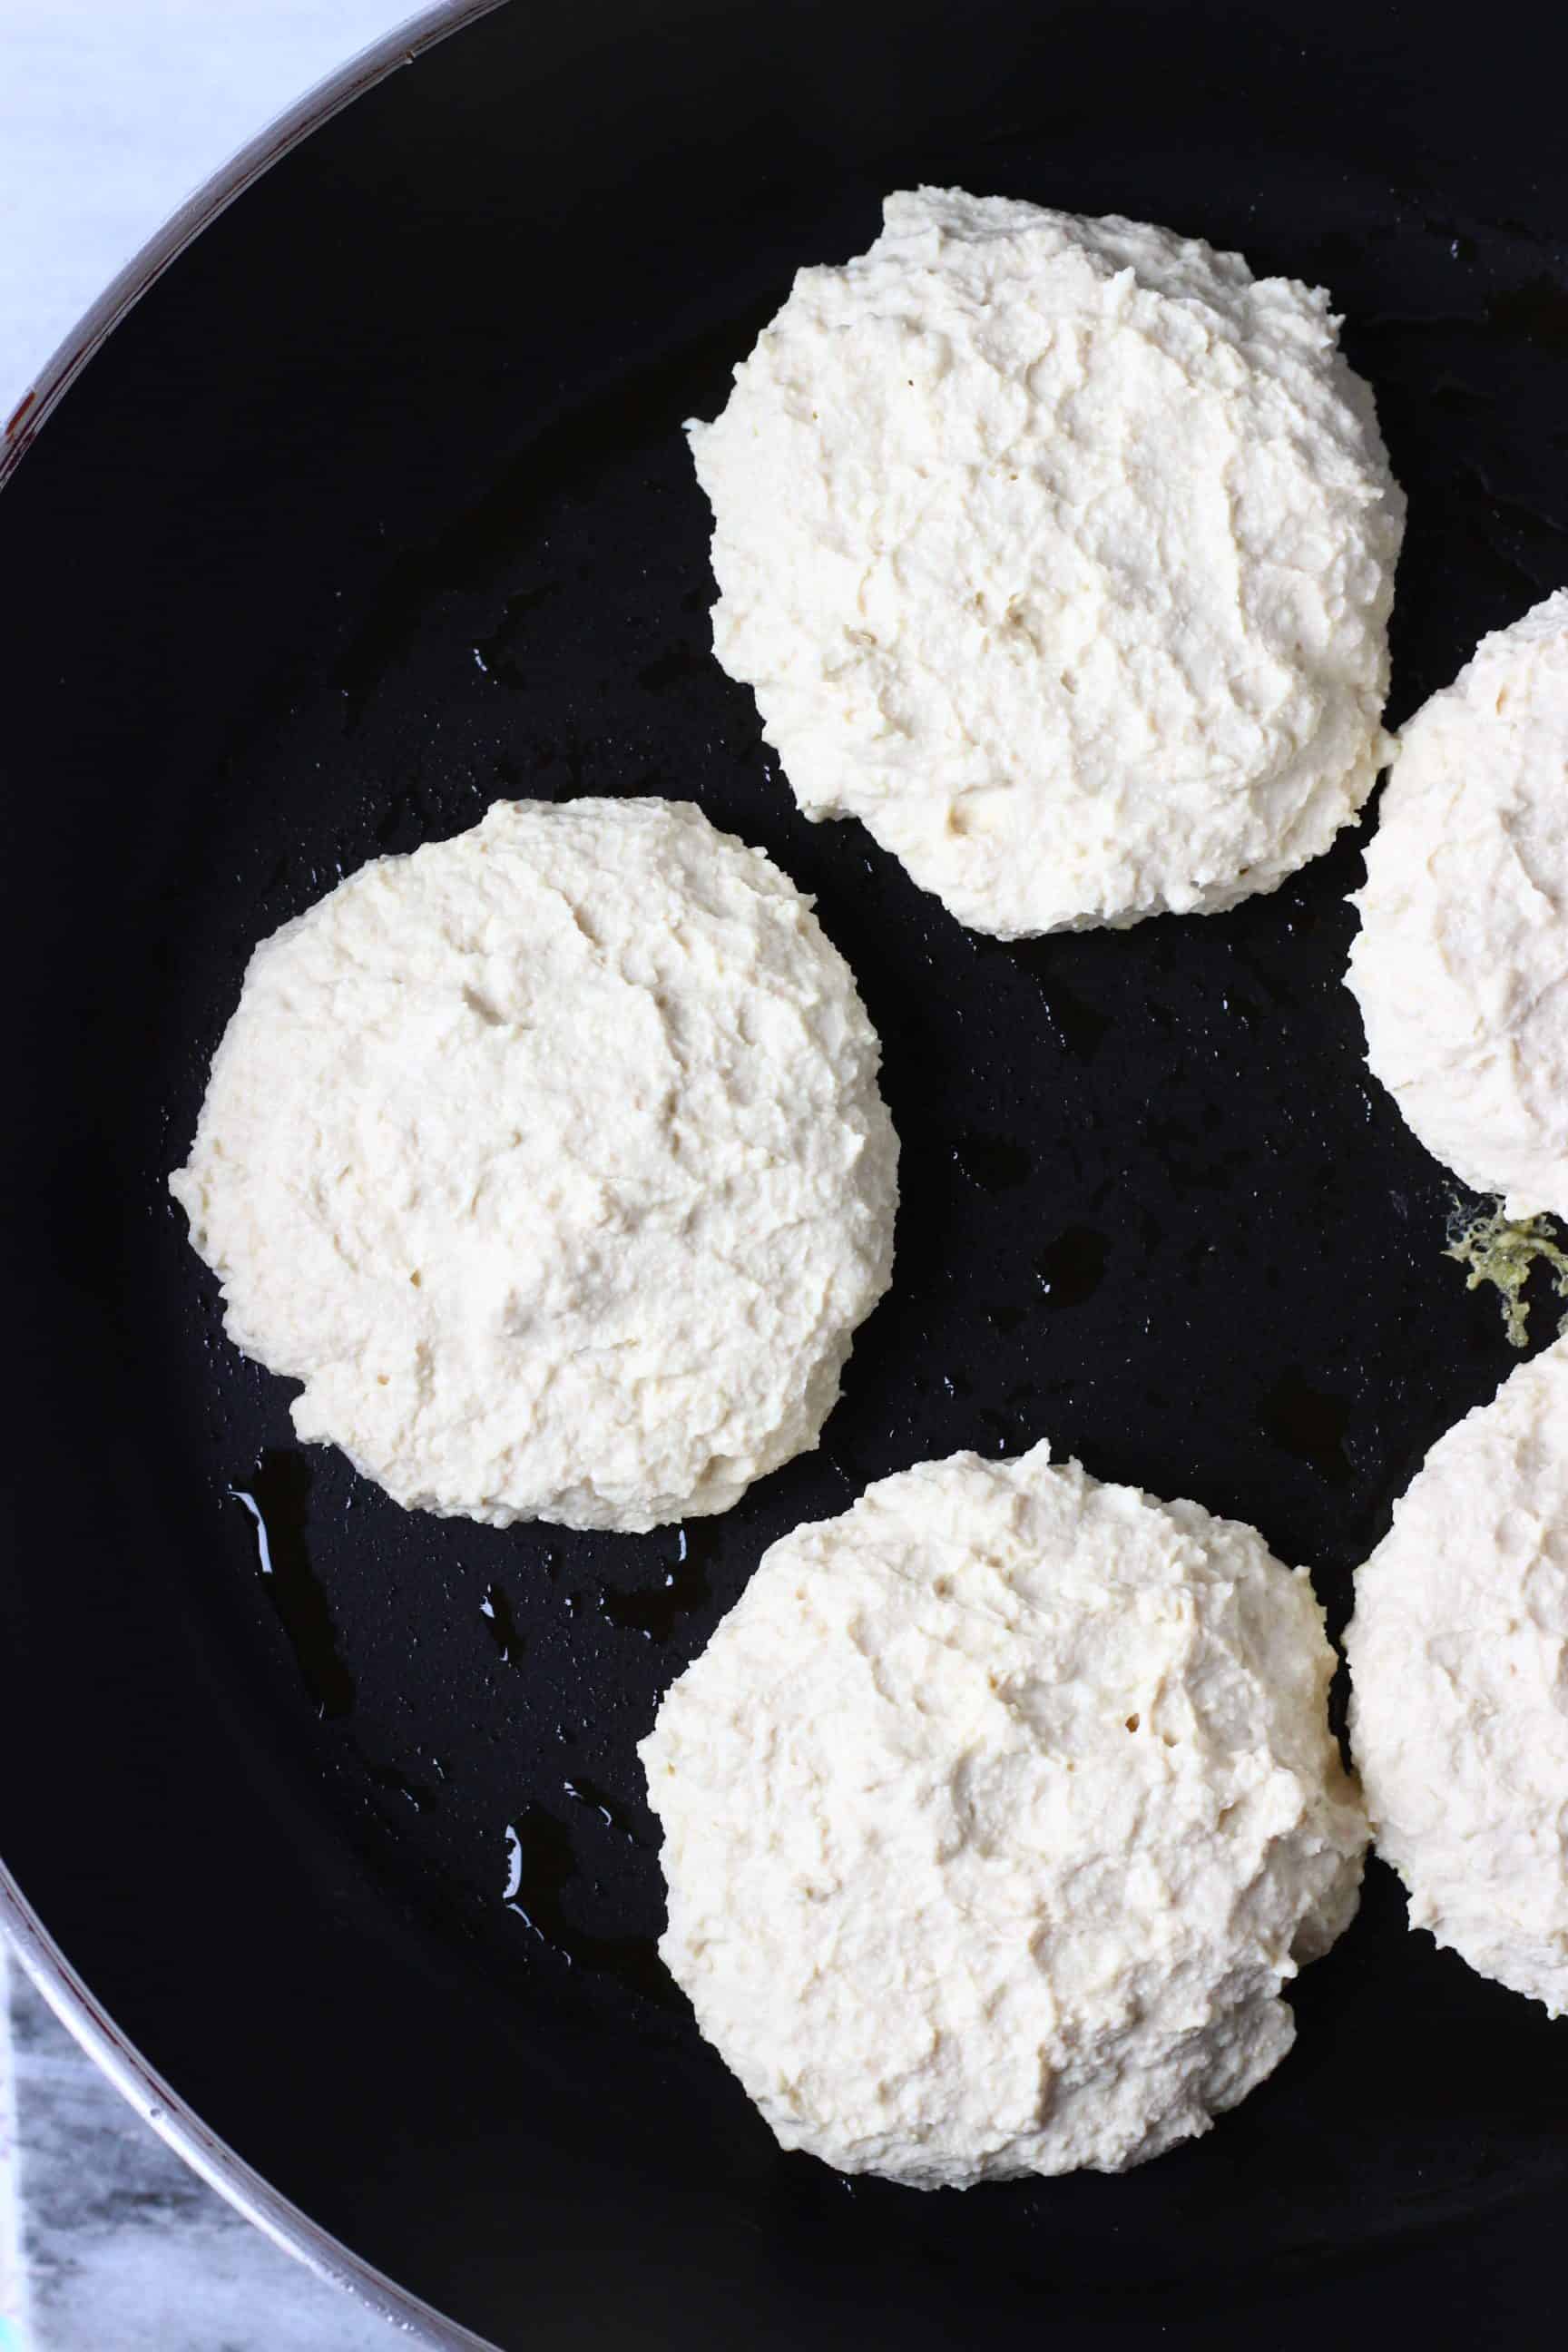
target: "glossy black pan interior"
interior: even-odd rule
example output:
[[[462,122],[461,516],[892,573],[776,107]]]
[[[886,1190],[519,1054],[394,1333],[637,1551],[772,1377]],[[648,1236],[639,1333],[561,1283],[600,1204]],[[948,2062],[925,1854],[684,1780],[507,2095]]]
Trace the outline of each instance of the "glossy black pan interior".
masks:
[[[1455,1194],[1365,1076],[1342,972],[1362,837],[1235,914],[1005,949],[963,933],[854,826],[804,824],[762,745],[752,704],[708,656],[706,526],[679,425],[707,413],[800,261],[863,248],[885,188],[925,179],[1164,221],[1333,289],[1412,505],[1394,629],[1394,720],[1450,676],[1478,637],[1568,578],[1568,180],[1560,11],[1511,12],[1457,43],[1418,8],[858,5],[514,4],[376,89],[281,163],[176,262],[82,375],[0,499],[8,1545],[0,1592],[0,1854],[96,1998],[206,2125],[353,2252],[505,2347],[950,2346],[994,2326],[1230,2346],[1426,2318],[1489,2342],[1551,2271],[1568,2173],[1568,2031],[1405,1932],[1398,1888],[1376,1868],[1355,1930],[1298,1989],[1299,2048],[1273,2080],[1209,2138],[1135,2174],[924,2198],[780,2156],[656,1963],[661,1884],[633,1744],[775,1534],[923,1455],[1050,1439],[1099,1472],[1245,1517],[1313,1572],[1333,1615],[1425,1447],[1512,1361],[1496,1309],[1442,1254]],[[407,1517],[331,1454],[293,1445],[282,1386],[237,1359],[165,1193],[251,944],[364,858],[466,827],[496,795],[689,793],[812,889],[879,1024],[906,1172],[896,1287],[860,1338],[826,1441],[720,1520],[634,1540]]]

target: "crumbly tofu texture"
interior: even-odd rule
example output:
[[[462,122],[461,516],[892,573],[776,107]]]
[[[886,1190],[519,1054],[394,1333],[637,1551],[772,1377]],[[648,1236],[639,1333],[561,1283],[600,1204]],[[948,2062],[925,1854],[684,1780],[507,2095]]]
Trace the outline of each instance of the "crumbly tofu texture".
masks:
[[[898,1144],[877,1084],[880,1048],[847,968],[795,886],[764,856],[717,830],[689,803],[588,800],[500,803],[461,837],[370,865],[258,948],[216,1059],[189,1163],[170,1181],[196,1248],[222,1280],[227,1332],[246,1352],[304,1385],[291,1410],[301,1437],[337,1444],[402,1504],[503,1526],[525,1518],[630,1531],[729,1507],[752,1481],[817,1442],[858,1327],[890,1278]]]
[[[1409,1890],[1411,1921],[1486,1975],[1544,2004],[1552,2017],[1568,2013],[1568,1340],[1561,1340],[1511,1374],[1492,1402],[1472,1412],[1437,1441],[1394,1512],[1390,1532],[1356,1576],[1356,1610],[1345,1639],[1352,1680],[1351,1736],[1378,1849]]]
[[[1454,685],[1433,697],[1404,728],[1367,856],[1367,882],[1352,899],[1362,918],[1347,975],[1364,1018],[1369,1064],[1426,1149],[1476,1191],[1502,1195],[1510,1220],[1568,1212],[1568,590],[1546,599],[1512,626],[1486,637]]]
[[[1326,1694],[1334,1662],[1307,1575],[1280,1566],[1251,1528],[1052,1465],[1045,1444],[1009,1463],[963,1454],[880,1481],[840,1518],[799,1528],[775,1544],[700,1657],[669,1689],[641,1753],[663,1834],[669,1910],[661,1952],[712,2042],[785,2147],[921,2188],[1137,2164],[1205,2129],[1278,2065],[1295,2036],[1280,1986],[1332,1941],[1355,1909],[1366,1823],[1327,1727]]]
[[[1387,623],[1404,516],[1366,385],[1343,364],[1327,294],[1285,278],[1255,279],[1242,257],[1122,218],[1088,219],[1004,199],[929,188],[888,197],[882,235],[844,268],[807,268],[746,361],[720,417],[688,426],[699,478],[713,507],[714,647],[726,671],[753,687],[765,731],[807,816],[855,816],[966,925],[1006,938],[1225,908],[1279,881],[1323,850],[1365,800],[1383,760]]]

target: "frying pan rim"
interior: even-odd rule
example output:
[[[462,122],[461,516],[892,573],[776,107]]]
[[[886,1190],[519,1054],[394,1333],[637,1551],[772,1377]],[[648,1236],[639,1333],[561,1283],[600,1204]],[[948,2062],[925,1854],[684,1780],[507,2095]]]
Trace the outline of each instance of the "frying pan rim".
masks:
[[[0,1856],[0,1934],[16,1953],[18,1962],[94,2064],[184,2162],[274,2242],[404,2332],[410,2340],[455,2352],[500,2352],[494,2342],[451,2319],[361,2257],[276,2189],[205,2124],[195,2107],[174,2094],[96,1999],[55,1942],[12,1873]],[[8,424],[0,421],[0,486],[5,484],[65,394],[140,299],[227,205],[353,100],[453,33],[499,9],[501,0],[438,0],[392,37],[363,53],[282,116],[192,197],[108,288],[45,365]]]
[[[201,2120],[119,2028],[67,1958],[0,1856],[0,1937],[61,2023],[128,2104],[193,2170],[271,2242],[414,2340],[447,2352],[496,2352],[489,2341],[446,2316],[357,2255],[284,2196]],[[192,194],[118,273],[43,365],[0,430],[0,488],[11,478],[62,397],[142,296],[205,229],[270,167],[358,97],[458,30],[497,9],[503,0],[436,0],[390,33],[360,51],[271,121]]]
[[[0,1860],[0,1937],[53,2011],[101,2073],[142,2118],[193,2170],[271,2242],[363,2306],[375,2310],[411,2338],[446,2352],[499,2352],[490,2342],[441,2314],[353,2252],[281,2193],[230,2147],[164,2080],[118,2027],[61,1951],[4,1862]]]
[[[0,488],[10,479],[47,420],[82,371],[150,288],[210,224],[274,164],[357,98],[458,31],[500,7],[505,0],[427,0],[427,5],[313,86],[276,117],[191,194],[113,278],[25,387],[0,427]]]

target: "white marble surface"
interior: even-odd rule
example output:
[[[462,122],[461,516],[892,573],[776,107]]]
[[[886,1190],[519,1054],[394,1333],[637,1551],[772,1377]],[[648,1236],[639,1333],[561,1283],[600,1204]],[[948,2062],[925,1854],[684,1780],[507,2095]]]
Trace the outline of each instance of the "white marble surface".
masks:
[[[18,1965],[0,1950],[0,2352],[394,2352],[410,2339],[282,2252],[186,2168],[132,2110],[58,2022]]]
[[[116,274],[192,193],[295,100],[367,47],[425,11],[420,0],[0,0],[0,422],[9,415],[58,346]]]
[[[15,2063],[10,2048],[7,1960],[4,1944],[0,1942],[0,2352],[26,2352],[26,2286],[22,2255]]]

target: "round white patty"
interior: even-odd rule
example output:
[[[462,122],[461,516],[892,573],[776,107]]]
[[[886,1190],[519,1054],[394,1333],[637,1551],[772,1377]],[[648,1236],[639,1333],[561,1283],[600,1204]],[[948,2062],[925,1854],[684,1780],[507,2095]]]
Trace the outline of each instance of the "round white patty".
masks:
[[[1394,1511],[1391,1531],[1356,1576],[1356,1611],[1345,1640],[1352,1675],[1351,1736],[1378,1848],[1409,1889],[1411,1919],[1485,1974],[1544,2003],[1553,2016],[1568,2012],[1568,1340],[1513,1371],[1491,1403],[1472,1412],[1438,1441]]]
[[[1012,201],[927,189],[888,198],[883,234],[847,267],[807,268],[746,362],[719,420],[689,426],[698,476],[714,508],[715,652],[727,671],[754,688],[765,731],[807,816],[854,815],[966,925],[1005,937],[1133,921],[1165,910],[1213,912],[1277,883],[1323,849],[1367,797],[1384,753],[1386,626],[1405,510],[1376,428],[1371,392],[1340,360],[1327,295],[1286,279],[1254,280],[1242,258],[1124,218],[1086,219]]]
[[[848,971],[797,889],[764,856],[715,829],[687,803],[588,800],[497,804],[464,836],[368,866],[258,948],[214,1066],[190,1164],[171,1180],[198,1250],[223,1280],[228,1333],[245,1351],[305,1384],[292,1414],[301,1437],[334,1442],[404,1505],[505,1525],[520,1518],[632,1530],[730,1507],[752,1481],[817,1442],[857,1327],[888,1285],[898,1145],[876,1082],[880,1050]]]
[[[1353,898],[1363,919],[1347,973],[1364,1016],[1369,1062],[1425,1146],[1474,1190],[1504,1194],[1510,1217],[1568,1210],[1568,591],[1549,598],[1511,628],[1486,637],[1453,686],[1432,698],[1404,729],[1367,860],[1367,883]]]
[[[1251,1528],[1049,1465],[1044,1444],[1011,1463],[962,1454],[874,1484],[847,1514],[776,1542],[704,1653],[668,1693],[641,1753],[664,1834],[670,1919],[660,1950],[712,2041],[785,2147],[925,2188],[1081,2167],[1122,2169],[1200,2132],[1273,2070],[1294,2039],[1279,1985],[1333,1939],[1354,1910],[1366,1825],[1326,1727],[1332,1657],[1306,1573],[1283,1569]]]

